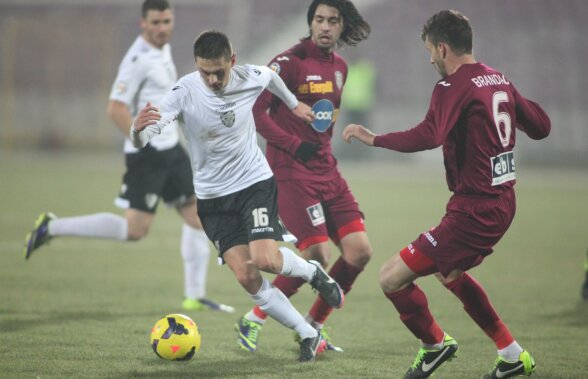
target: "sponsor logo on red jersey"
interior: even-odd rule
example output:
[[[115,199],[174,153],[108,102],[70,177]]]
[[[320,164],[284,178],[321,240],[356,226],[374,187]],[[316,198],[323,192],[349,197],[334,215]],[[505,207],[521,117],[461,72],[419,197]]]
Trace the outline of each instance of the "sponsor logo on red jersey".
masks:
[[[323,133],[332,125],[335,115],[335,111],[333,103],[327,99],[322,99],[313,104],[312,108],[312,112],[316,118],[311,122],[311,126],[318,132]]]

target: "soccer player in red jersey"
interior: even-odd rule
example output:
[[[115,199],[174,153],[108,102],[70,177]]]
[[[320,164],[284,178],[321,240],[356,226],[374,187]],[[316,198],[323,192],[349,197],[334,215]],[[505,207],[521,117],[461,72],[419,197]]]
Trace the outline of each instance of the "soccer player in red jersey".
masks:
[[[328,243],[330,238],[338,247],[341,255],[328,272],[338,283],[346,294],[352,285],[371,257],[372,251],[363,221],[363,215],[348,185],[338,170],[337,161],[332,154],[331,141],[347,73],[347,63],[334,50],[341,46],[352,46],[367,38],[370,32],[370,26],[359,13],[353,3],[347,0],[313,0],[308,9],[307,18],[309,35],[291,48],[277,55],[269,65],[283,80],[300,101],[310,105],[316,118],[311,124],[301,122],[289,114],[285,104],[267,91],[258,100],[253,111],[258,132],[267,140],[267,158],[277,180],[279,213],[286,227],[297,239],[296,245],[303,257],[318,261],[326,268],[329,264],[330,251]],[[239,319],[239,343],[245,350],[256,351],[258,333],[267,316],[258,306]],[[343,351],[331,343],[322,327],[333,309],[319,296],[306,316],[307,320],[326,337],[329,350]],[[304,281],[279,275],[272,283],[288,297],[295,294]]]
[[[377,135],[360,125],[348,125],[343,132],[344,139],[348,142],[355,138],[367,145],[381,147],[402,152],[415,152],[442,146],[448,186],[453,193],[446,207],[446,213],[438,226],[424,233],[384,264],[380,271],[381,288],[400,314],[400,319],[421,342],[422,346],[413,364],[406,373],[405,378],[424,378],[430,376],[441,364],[454,356],[458,348],[457,342],[442,330],[430,313],[425,295],[414,282],[418,277],[434,274],[462,302],[467,313],[496,344],[499,355],[493,368],[486,378],[506,378],[518,375],[530,375],[535,367],[534,359],[517,342],[492,306],[484,289],[467,271],[481,263],[509,228],[515,213],[515,165],[514,161],[515,129],[519,129],[533,139],[542,139],[548,136],[551,126],[548,116],[537,103],[524,98],[505,75],[475,60],[472,51],[473,32],[469,20],[459,12],[446,10],[433,15],[422,28],[422,38],[430,55],[430,61],[443,78],[434,87],[429,109],[424,120],[415,127],[406,131]]]

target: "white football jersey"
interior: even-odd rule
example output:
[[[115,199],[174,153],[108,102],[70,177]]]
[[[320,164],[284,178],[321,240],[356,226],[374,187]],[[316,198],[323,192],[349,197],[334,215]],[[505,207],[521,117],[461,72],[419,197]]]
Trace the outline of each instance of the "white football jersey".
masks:
[[[161,49],[152,46],[140,35],[128,50],[119,67],[118,73],[111,91],[110,99],[119,101],[128,105],[133,117],[149,102],[158,107],[166,93],[173,87],[177,80],[177,72],[171,54],[171,49],[169,44],[164,45]],[[150,142],[151,146],[158,150],[164,150],[174,147],[179,141],[177,122],[170,125],[159,135],[154,137]],[[124,147],[124,153],[132,153],[138,151],[127,137]]]
[[[258,97],[267,88],[281,98],[292,110],[298,103],[296,98],[287,88],[279,76],[266,66],[243,65],[232,68],[227,86],[219,93],[214,92],[205,85],[198,71],[182,77],[163,100],[161,106],[162,117],[156,126],[165,129],[172,120],[178,120],[186,138],[192,161],[195,192],[198,198],[205,199],[221,197],[244,189],[260,181],[270,178],[273,174],[262,151],[258,147],[252,109]]]

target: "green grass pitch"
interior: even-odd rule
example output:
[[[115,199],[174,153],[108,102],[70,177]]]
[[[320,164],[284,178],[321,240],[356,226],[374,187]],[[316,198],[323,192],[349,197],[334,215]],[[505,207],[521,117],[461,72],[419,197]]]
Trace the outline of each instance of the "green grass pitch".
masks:
[[[57,238],[26,261],[22,258],[22,241],[40,212],[48,210],[62,217],[104,211],[119,212],[113,205],[123,171],[123,157],[119,154],[29,154],[0,152],[0,378],[399,378],[413,361],[418,345],[378,287],[378,271],[381,264],[419,234],[439,222],[448,196],[441,166],[426,167],[395,164],[393,153],[387,162],[342,167],[365,213],[369,236],[374,248],[374,258],[357,281],[342,310],[335,310],[327,323],[334,342],[345,349],[345,353],[326,352],[312,364],[296,363],[298,351],[291,331],[270,320],[261,332],[259,351],[252,355],[238,348],[233,326],[239,315],[253,304],[226,267],[217,267],[215,258],[210,261],[208,296],[236,307],[238,313],[232,315],[210,312],[185,312],[197,322],[202,336],[202,350],[189,362],[163,362],[149,347],[149,328],[163,315],[180,311],[183,277],[179,250],[180,218],[161,205],[149,237],[136,243]],[[536,169],[519,164],[518,169],[518,211],[511,229],[490,257],[471,273],[483,284],[498,311],[519,342],[531,352],[537,363],[536,378],[586,378],[588,350],[588,304],[581,301],[580,288],[584,277],[583,261],[588,245],[588,176],[586,170]],[[468,317],[455,297],[430,277],[418,280],[427,295],[431,309],[441,326],[461,343],[457,359],[439,368],[435,378],[479,378],[491,368],[496,355],[495,346]],[[315,297],[307,285],[292,300],[304,315]],[[331,262],[339,255],[334,250]]]

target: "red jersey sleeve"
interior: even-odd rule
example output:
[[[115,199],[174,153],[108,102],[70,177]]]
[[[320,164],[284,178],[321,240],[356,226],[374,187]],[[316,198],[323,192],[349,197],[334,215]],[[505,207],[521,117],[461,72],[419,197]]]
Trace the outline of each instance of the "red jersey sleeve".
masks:
[[[460,112],[461,102],[449,101],[444,101],[449,97],[439,92],[444,91],[437,86],[433,93],[429,109],[424,120],[412,129],[400,132],[394,132],[374,137],[374,146],[402,152],[415,152],[437,148],[443,144],[447,135],[456,122]]]
[[[516,126],[517,128],[525,133],[532,139],[539,140],[547,137],[551,130],[551,123],[549,118],[545,111],[536,103],[523,97],[517,90],[513,88],[515,97],[517,125]]]
[[[258,98],[253,108],[253,114],[257,132],[270,144],[293,155],[302,142],[298,137],[289,133],[279,126],[271,117],[269,113],[276,104],[281,101],[270,92],[265,90]],[[296,73],[295,74],[296,65],[289,63],[293,56],[288,56],[288,59],[281,59],[284,55],[274,58],[268,66],[278,73],[290,91],[294,92],[293,84]]]

